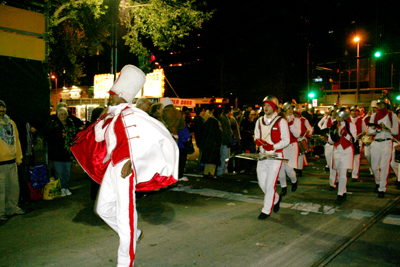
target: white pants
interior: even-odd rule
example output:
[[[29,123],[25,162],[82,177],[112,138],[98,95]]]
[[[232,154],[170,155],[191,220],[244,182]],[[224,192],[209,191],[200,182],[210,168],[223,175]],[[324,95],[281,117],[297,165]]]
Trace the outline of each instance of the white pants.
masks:
[[[357,179],[359,178],[360,164],[360,154],[354,156],[353,164],[352,177],[353,179]]]
[[[107,170],[101,185],[98,198],[96,211],[99,215],[119,236],[120,240],[118,252],[118,267],[129,267],[134,265],[137,235],[137,215],[135,199],[135,179],[132,175],[123,179],[121,176],[121,172],[123,165],[129,160],[125,160],[114,166],[110,163]]]
[[[378,191],[382,192],[386,192],[386,190],[390,169],[390,165],[392,154],[392,141],[389,140],[381,142],[373,141],[371,145],[371,165],[374,175],[376,184],[379,185]]]
[[[286,176],[286,175],[290,178],[292,183],[296,183],[297,181],[296,173],[294,169],[289,166],[288,164],[284,163],[283,163],[279,173],[279,179],[281,187],[282,188],[283,188],[287,187]]]
[[[325,155],[327,163],[329,167],[329,183],[332,187],[336,188],[337,175],[337,171],[334,169],[333,168],[332,160],[333,150],[333,145],[326,143],[324,147]]]
[[[262,212],[268,215],[270,215],[272,211],[273,206],[279,201],[279,196],[276,190],[276,186],[280,169],[281,170],[282,162],[278,160],[265,160],[261,161],[258,161],[257,168],[257,175],[260,187],[265,194],[264,199],[264,207],[262,208]]]
[[[304,166],[307,166],[308,162],[307,164],[307,160],[305,154],[301,154],[303,155],[299,155],[298,162],[298,169],[301,170],[302,170]]]
[[[391,165],[392,168],[395,173],[397,180],[398,181],[400,181],[399,172],[400,163],[397,163],[395,160],[395,156],[396,150],[393,148],[398,145],[397,143],[393,142],[392,156]]]
[[[344,193],[347,193],[347,168],[341,168],[337,170],[338,184],[338,195],[343,196]]]

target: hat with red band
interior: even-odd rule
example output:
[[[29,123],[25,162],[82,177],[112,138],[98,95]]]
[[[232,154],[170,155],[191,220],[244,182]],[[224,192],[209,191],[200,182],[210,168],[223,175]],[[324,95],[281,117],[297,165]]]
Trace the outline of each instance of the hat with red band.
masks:
[[[266,102],[267,103],[272,107],[275,112],[279,104],[279,103],[278,99],[275,96],[269,95],[265,97],[263,101],[263,104],[264,106]]]

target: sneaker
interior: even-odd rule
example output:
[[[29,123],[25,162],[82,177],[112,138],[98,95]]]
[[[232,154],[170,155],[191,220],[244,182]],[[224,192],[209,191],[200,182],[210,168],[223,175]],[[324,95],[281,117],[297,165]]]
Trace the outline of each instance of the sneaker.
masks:
[[[0,221],[4,221],[8,220],[8,217],[4,215],[3,215],[1,216],[0,217]]]
[[[14,213],[17,215],[22,215],[26,213],[25,211],[20,208],[18,208],[18,210]]]
[[[61,197],[65,197],[66,195],[66,189],[61,189]]]
[[[67,197],[68,196],[72,195],[71,191],[69,189],[65,189],[65,193]]]

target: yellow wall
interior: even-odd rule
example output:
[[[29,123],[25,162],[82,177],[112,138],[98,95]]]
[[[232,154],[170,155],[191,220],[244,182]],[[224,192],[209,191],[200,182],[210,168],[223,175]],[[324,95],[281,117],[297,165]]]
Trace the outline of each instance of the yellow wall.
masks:
[[[27,34],[13,32],[5,30],[0,30],[0,55],[39,60],[45,60],[45,42],[43,38]],[[13,29],[43,35],[45,31],[45,19],[43,14],[7,6],[3,5],[0,5],[0,27]]]

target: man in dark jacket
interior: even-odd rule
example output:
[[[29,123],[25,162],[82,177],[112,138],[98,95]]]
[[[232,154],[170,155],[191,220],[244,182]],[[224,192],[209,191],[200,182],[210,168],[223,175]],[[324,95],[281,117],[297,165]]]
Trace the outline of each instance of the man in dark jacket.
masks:
[[[202,154],[203,149],[205,140],[204,141],[205,121],[203,117],[205,113],[205,109],[201,107],[197,107],[196,110],[196,115],[193,120],[192,125],[192,130],[194,134],[196,142],[196,144],[199,149],[199,156],[198,158],[200,159]],[[198,169],[198,171],[201,171],[201,165],[199,160]]]
[[[230,106],[226,106],[224,110],[224,111],[219,118],[220,124],[221,122],[222,132],[222,144],[221,148],[220,161],[221,161],[220,165],[217,169],[217,176],[221,176],[227,173],[227,161],[229,160],[230,152],[230,148],[232,144],[232,132],[230,124],[230,118],[231,112],[232,110]]]

